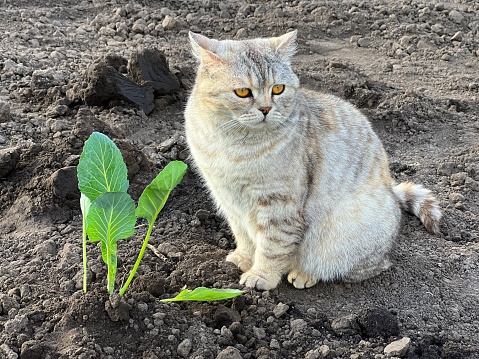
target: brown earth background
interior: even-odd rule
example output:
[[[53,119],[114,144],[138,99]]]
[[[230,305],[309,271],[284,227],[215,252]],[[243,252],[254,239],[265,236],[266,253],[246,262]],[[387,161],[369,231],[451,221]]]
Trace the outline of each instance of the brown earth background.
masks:
[[[122,1],[28,1],[6,0],[0,2],[0,358],[343,358],[356,359],[393,357],[416,358],[479,358],[479,63],[479,4],[475,1],[378,0],[368,1],[193,1],[179,0],[126,2]],[[271,292],[248,291],[237,299],[210,303],[161,303],[160,299],[173,296],[184,287],[238,288],[239,271],[223,259],[235,245],[227,223],[219,217],[198,177],[191,169],[171,196],[155,228],[137,277],[123,299],[106,294],[106,272],[97,243],[88,244],[89,292],[82,292],[81,217],[75,171],[83,144],[93,130],[105,133],[120,147],[129,169],[130,193],[136,201],[143,189],[170,160],[181,159],[190,164],[183,131],[183,108],[194,79],[195,64],[187,40],[189,30],[222,39],[280,35],[294,28],[299,30],[299,50],[293,65],[304,87],[335,94],[356,104],[369,118],[389,153],[394,179],[424,184],[436,193],[444,213],[440,236],[428,234],[417,219],[407,214],[393,253],[394,267],[376,278],[358,284],[322,283],[302,292],[285,283]],[[106,57],[117,64],[116,72],[133,79],[133,56],[146,49],[157,49],[164,53],[179,89],[155,94],[153,111],[147,114],[124,98],[112,98],[97,105],[85,100],[84,92],[92,86],[91,67]],[[116,289],[124,282],[136,258],[145,230],[142,226],[133,237],[119,242],[119,261]]]

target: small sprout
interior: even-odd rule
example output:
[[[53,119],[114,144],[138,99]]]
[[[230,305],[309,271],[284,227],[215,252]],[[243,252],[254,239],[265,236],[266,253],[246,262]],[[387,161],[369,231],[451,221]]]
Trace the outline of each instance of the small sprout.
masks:
[[[198,287],[192,291],[185,289],[173,298],[166,299],[160,300],[163,302],[190,301],[212,301],[228,299],[241,295],[243,291],[236,289],[218,289],[202,287]]]

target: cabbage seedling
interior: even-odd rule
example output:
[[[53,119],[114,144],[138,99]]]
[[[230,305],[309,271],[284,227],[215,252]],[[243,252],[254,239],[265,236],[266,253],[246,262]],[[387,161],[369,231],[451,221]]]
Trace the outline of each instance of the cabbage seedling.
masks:
[[[108,270],[107,283],[108,292],[112,294],[116,273],[116,242],[120,239],[125,239],[133,234],[136,221],[134,202],[126,192],[128,188],[127,169],[120,152],[116,145],[104,134],[94,132],[85,143],[77,169],[78,183],[81,194],[80,201],[83,219],[82,223],[83,231],[83,269],[84,273],[83,288],[86,293],[87,287],[87,275],[86,241],[87,235],[92,242],[101,241],[102,258],[107,265]]]
[[[100,242],[102,257],[108,268],[107,289],[109,293],[113,293],[117,266],[117,244],[118,240],[127,238],[133,235],[137,217],[146,218],[150,224],[137,260],[125,284],[120,291],[120,295],[124,294],[135,274],[146,248],[156,219],[171,192],[181,180],[187,169],[187,165],[180,161],[171,161],[142,193],[136,210],[134,202],[126,192],[128,188],[127,169],[120,152],[116,145],[104,134],[94,132],[85,143],[77,169],[79,188],[81,192],[80,202],[83,218],[82,224],[83,230],[83,269],[84,273],[83,290],[87,291],[87,266],[86,249],[87,235],[91,242]]]

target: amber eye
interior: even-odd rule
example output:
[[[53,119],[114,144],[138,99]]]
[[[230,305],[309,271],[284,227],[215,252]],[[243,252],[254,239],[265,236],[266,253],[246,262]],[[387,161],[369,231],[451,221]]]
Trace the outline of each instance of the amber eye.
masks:
[[[250,89],[248,88],[239,88],[241,89],[236,89],[234,90],[235,94],[239,97],[244,98],[252,96],[252,93]]]
[[[284,92],[285,86],[286,85],[281,84],[277,84],[272,87],[272,94],[275,95],[279,95]]]

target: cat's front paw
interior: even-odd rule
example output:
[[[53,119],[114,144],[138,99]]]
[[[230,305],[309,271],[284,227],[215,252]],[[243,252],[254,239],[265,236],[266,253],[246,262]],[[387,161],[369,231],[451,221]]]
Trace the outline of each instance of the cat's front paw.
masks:
[[[317,282],[317,281],[299,269],[294,269],[288,273],[288,280],[295,288],[300,289],[308,288],[314,286]]]
[[[273,276],[267,275],[263,273],[257,273],[253,270],[249,270],[242,275],[240,280],[240,284],[247,286],[245,287],[255,288],[261,290],[270,290],[276,288],[279,283],[281,276]]]
[[[253,263],[252,262],[250,258],[249,258],[245,255],[237,250],[236,250],[231,253],[227,255],[226,260],[227,261],[235,264],[241,271],[246,272],[251,268]]]

